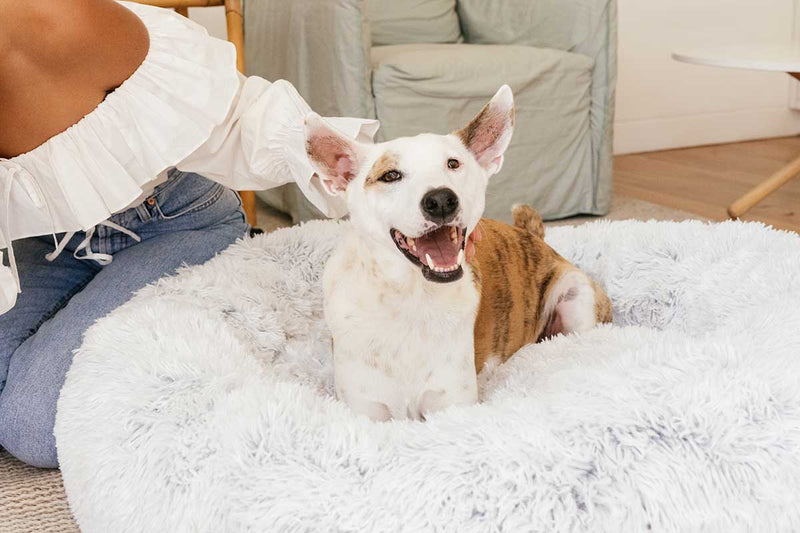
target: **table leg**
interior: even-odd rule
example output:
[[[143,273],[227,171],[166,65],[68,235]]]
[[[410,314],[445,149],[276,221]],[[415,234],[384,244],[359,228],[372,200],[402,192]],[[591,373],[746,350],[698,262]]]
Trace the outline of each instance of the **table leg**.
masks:
[[[799,157],[750,190],[731,204],[727,210],[730,217],[734,219],[739,217],[780,187],[795,177],[800,173],[800,157]]]
[[[800,173],[800,156],[764,181],[750,190],[731,204],[727,210],[730,218],[735,219],[739,217],[780,187],[795,177]],[[789,75],[800,81],[800,72],[788,72]]]

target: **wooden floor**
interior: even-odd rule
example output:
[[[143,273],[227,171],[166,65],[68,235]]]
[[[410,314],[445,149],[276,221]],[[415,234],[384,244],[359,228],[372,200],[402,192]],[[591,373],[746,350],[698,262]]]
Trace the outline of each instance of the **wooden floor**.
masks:
[[[733,201],[752,187],[800,155],[800,136],[756,141],[627,155],[615,157],[615,191],[621,194],[698,214],[714,220],[727,219],[726,207]],[[800,232],[800,176],[765,199],[741,218],[745,220],[758,220],[776,227]]]

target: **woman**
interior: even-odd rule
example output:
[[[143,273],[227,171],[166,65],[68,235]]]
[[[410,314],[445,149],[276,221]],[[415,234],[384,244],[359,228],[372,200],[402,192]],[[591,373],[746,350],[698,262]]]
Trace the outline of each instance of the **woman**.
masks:
[[[109,0],[39,0],[35,2],[0,1],[0,248],[7,252],[0,270],[0,415],[0,446],[22,460],[39,467],[57,467],[53,430],[57,397],[83,333],[92,323],[129,299],[134,291],[183,265],[202,263],[248,232],[238,195],[232,189],[265,189],[293,180],[327,215],[343,214],[337,200],[324,195],[304,154],[303,119],[310,109],[289,83],[242,77],[235,71],[235,52],[230,44],[210,38],[197,26],[170,11]],[[331,119],[344,133],[369,138],[377,128],[375,121]]]

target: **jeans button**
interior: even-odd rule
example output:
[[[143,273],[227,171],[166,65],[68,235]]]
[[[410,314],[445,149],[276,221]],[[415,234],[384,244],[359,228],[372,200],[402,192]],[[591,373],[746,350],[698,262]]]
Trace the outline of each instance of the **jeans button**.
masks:
[[[146,203],[150,206],[151,206],[155,205],[156,201],[154,197],[149,197],[148,199],[147,197]]]

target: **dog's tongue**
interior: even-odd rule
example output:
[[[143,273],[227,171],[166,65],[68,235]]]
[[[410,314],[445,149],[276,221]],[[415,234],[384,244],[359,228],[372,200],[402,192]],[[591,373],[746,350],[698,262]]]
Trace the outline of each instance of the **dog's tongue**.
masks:
[[[436,267],[449,267],[456,263],[459,251],[459,247],[457,243],[453,242],[450,235],[451,231],[450,227],[445,226],[416,239],[415,243],[417,248],[415,253],[419,258],[422,263],[427,265],[426,254],[430,255]]]

